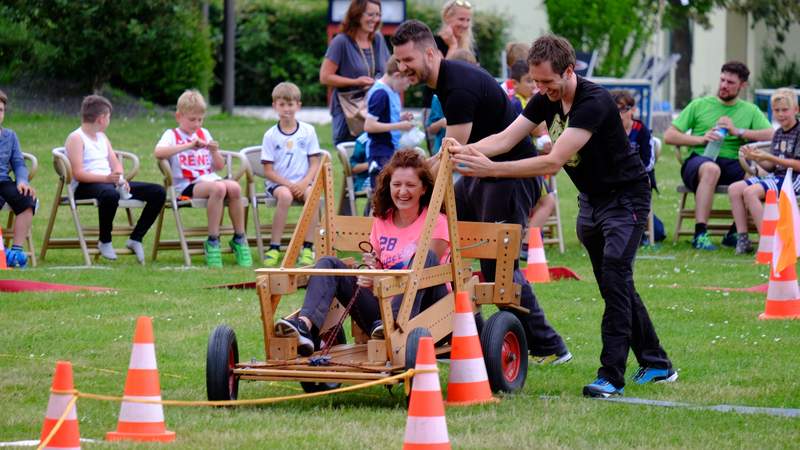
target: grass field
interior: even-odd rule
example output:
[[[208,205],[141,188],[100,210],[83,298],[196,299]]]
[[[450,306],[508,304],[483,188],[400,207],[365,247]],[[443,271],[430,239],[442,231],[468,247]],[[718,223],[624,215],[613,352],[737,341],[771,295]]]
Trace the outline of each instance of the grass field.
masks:
[[[184,270],[179,252],[164,253],[157,262],[140,267],[129,257],[88,269],[76,267],[83,261],[77,251],[53,251],[38,269],[2,272],[0,277],[114,287],[115,293],[0,294],[0,401],[7,413],[0,414],[0,442],[39,438],[55,360],[72,360],[78,390],[120,396],[124,383],[135,319],[139,315],[153,316],[163,397],[167,399],[205,400],[205,354],[208,335],[217,324],[227,323],[237,331],[241,359],[264,358],[258,306],[254,292],[203,289],[213,284],[254,280],[252,271],[235,267],[227,254],[224,270],[206,270],[198,257],[193,268]],[[562,367],[531,367],[524,390],[496,405],[447,409],[448,426],[453,448],[796,448],[800,439],[800,419],[612,403],[583,399],[580,388],[595,377],[600,346],[599,326],[603,305],[586,256],[574,235],[575,189],[563,173],[559,184],[567,249],[563,255],[548,247],[549,265],[569,266],[583,277],[583,281],[564,281],[536,286],[537,295],[550,320],[566,340],[576,359]],[[685,402],[700,406],[723,404],[800,409],[800,321],[758,321],[757,316],[764,308],[764,294],[722,291],[703,287],[747,287],[766,282],[767,268],[753,265],[751,257],[736,257],[731,249],[700,253],[684,242],[673,245],[670,238],[659,250],[641,250],[635,273],[637,286],[650,311],[662,341],[681,377],[673,385],[626,386],[626,397]],[[222,409],[172,407],[165,410],[168,428],[178,433],[172,448],[400,448],[407,414],[399,389],[374,388],[356,393],[261,407]],[[4,125],[17,131],[24,150],[38,155],[42,167],[33,183],[43,203],[33,233],[40,244],[56,185],[49,149],[62,145],[67,134],[79,125],[77,118],[11,115]],[[161,182],[150,152],[163,130],[174,125],[170,117],[113,120],[108,133],[116,148],[133,150],[143,158],[139,180]],[[205,124],[226,149],[258,144],[269,123],[251,119],[212,117]],[[668,148],[656,167],[662,194],[656,198],[655,210],[671,231],[677,204],[678,165]],[[116,426],[119,404],[80,400],[78,406],[82,438],[100,439]],[[240,398],[286,395],[302,392],[296,383],[242,382]],[[147,448],[152,445],[85,443],[83,448]],[[330,148],[330,127],[317,128],[323,148]],[[300,304],[300,296],[281,303],[281,314]],[[72,230],[66,210],[59,223],[64,234]],[[172,219],[165,221],[165,232],[175,234]],[[440,364],[442,382],[446,385],[447,365]],[[144,240],[149,249],[152,232]]]

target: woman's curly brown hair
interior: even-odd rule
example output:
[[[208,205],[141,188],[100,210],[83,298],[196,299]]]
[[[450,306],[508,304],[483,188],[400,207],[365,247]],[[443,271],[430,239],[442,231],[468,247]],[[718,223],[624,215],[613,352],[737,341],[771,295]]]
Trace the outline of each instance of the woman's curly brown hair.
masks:
[[[417,151],[412,149],[404,149],[395,152],[390,160],[377,177],[375,190],[372,201],[373,211],[374,216],[384,220],[388,219],[389,213],[395,206],[391,196],[391,190],[390,185],[392,176],[395,170],[402,168],[413,168],[421,181],[425,191],[420,200],[420,211],[429,205],[434,187],[434,178],[427,166],[426,162],[422,155]]]

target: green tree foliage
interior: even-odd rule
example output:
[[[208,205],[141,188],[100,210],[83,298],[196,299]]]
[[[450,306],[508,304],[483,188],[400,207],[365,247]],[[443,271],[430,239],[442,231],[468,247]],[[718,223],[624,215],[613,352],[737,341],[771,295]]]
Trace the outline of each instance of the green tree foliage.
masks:
[[[11,0],[6,3],[2,20],[22,33],[16,35],[20,43],[15,57],[30,57],[10,69],[4,68],[9,76],[31,75],[77,82],[86,88],[96,90],[109,83],[130,93],[162,103],[173,103],[182,90],[192,86],[206,92],[211,85],[213,64],[207,29],[201,24],[200,11],[197,2],[192,0],[142,0],[132,1],[110,0]],[[13,44],[14,31],[5,30],[0,33],[0,48],[5,49]]]
[[[626,73],[633,57],[647,42],[653,31],[652,25],[657,3],[650,0],[545,0],[550,28],[556,34],[566,37],[577,50],[588,51],[597,50],[599,54],[599,62],[594,74],[619,77]]]

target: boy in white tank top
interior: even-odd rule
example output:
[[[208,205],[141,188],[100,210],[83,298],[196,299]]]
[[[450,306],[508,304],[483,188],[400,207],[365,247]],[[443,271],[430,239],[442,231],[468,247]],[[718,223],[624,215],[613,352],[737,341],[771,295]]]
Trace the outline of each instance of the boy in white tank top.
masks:
[[[95,95],[85,97],[81,106],[82,124],[68,136],[65,145],[72,170],[72,186],[77,199],[96,199],[98,203],[99,229],[98,247],[101,255],[107,259],[115,260],[117,256],[111,238],[114,218],[120,198],[119,187],[123,187],[129,191],[131,198],[145,202],[145,206],[125,246],[137,257],[139,263],[144,264],[144,249],[141,243],[144,235],[156,220],[164,205],[166,193],[163,187],[154,183],[126,182],[123,176],[123,167],[104,132],[110,123],[112,105],[105,97]]]
[[[182,196],[207,199],[208,238],[204,245],[207,267],[222,267],[222,261],[219,234],[225,199],[229,200],[228,210],[234,229],[234,237],[229,243],[239,266],[248,267],[252,266],[252,257],[245,233],[244,207],[241,200],[241,189],[238,181],[221,179],[214,171],[224,168],[225,163],[219,152],[219,144],[212,139],[210,132],[202,127],[206,109],[206,104],[201,94],[195,90],[187,90],[178,99],[176,117],[178,128],[166,130],[155,147],[154,156],[159,159],[167,159],[171,169],[176,193]]]

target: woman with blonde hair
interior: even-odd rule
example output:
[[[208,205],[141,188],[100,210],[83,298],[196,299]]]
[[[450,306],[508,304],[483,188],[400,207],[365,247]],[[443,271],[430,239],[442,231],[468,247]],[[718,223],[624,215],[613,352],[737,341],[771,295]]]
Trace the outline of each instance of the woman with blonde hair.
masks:
[[[455,51],[460,49],[470,51],[476,54],[476,49],[473,48],[472,17],[472,5],[469,1],[463,0],[449,0],[443,6],[441,12],[442,24],[435,38],[438,47],[446,59]]]

